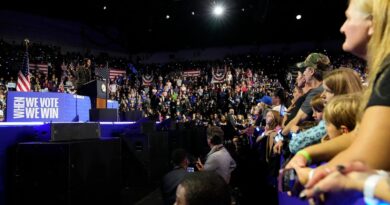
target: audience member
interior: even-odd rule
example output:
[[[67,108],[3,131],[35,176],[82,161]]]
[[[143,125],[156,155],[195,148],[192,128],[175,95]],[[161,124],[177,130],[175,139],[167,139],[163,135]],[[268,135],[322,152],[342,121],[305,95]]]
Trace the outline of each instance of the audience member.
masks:
[[[230,182],[231,173],[236,167],[236,163],[222,143],[223,141],[223,132],[221,128],[216,126],[211,125],[207,130],[207,140],[208,144],[211,149],[209,153],[207,154],[205,163],[203,164],[199,158],[196,165],[199,171],[213,171],[217,173],[228,183]]]
[[[214,172],[195,172],[187,175],[179,185],[176,192],[176,200],[175,205],[203,205],[207,204],[218,205],[231,205],[232,203],[229,186],[226,182],[221,176]]]
[[[284,137],[287,137],[290,132],[292,127],[299,124],[299,122],[309,119],[312,115],[312,109],[310,105],[310,102],[313,97],[322,92],[323,92],[322,81],[326,71],[330,70],[330,62],[329,58],[325,55],[320,53],[311,53],[305,60],[304,62],[296,64],[298,68],[305,69],[303,73],[304,79],[305,79],[305,83],[309,90],[306,97],[299,110],[295,117],[284,127],[282,132],[275,138],[276,144],[274,148],[275,153],[280,154],[282,150]]]
[[[188,173],[187,170],[189,163],[186,151],[183,149],[177,149],[172,152],[171,161],[173,165],[174,166],[172,170],[164,176],[162,183],[161,189],[164,202],[165,205],[171,205],[175,202],[176,196],[176,191],[177,187],[179,184]]]
[[[341,32],[345,33],[346,39],[343,45],[343,49],[367,60],[369,65],[369,87],[363,101],[362,112],[362,120],[358,119],[359,125],[352,133],[343,135],[320,146],[314,146],[309,149],[305,149],[307,159],[324,160],[332,158],[328,163],[319,167],[314,170],[313,176],[306,185],[307,190],[316,190],[317,194],[324,192],[318,187],[324,181],[320,179],[329,179],[325,176],[331,175],[336,171],[335,166],[340,169],[341,165],[360,161],[367,165],[370,169],[381,169],[390,170],[390,163],[385,156],[390,154],[389,146],[390,142],[388,127],[390,126],[387,116],[390,115],[389,102],[388,79],[390,75],[389,62],[390,49],[389,44],[390,37],[385,34],[390,32],[389,15],[382,15],[390,10],[390,5],[389,1],[383,0],[369,1],[371,0],[351,0],[346,13],[347,19],[341,28]],[[378,177],[369,172],[365,171],[369,176],[364,183],[364,193],[366,198],[380,197],[380,195],[375,195],[375,190],[380,189]],[[307,191],[304,191],[301,196],[308,195]],[[301,166],[305,166],[306,162],[301,161]],[[355,38],[357,33],[359,33],[359,38]]]

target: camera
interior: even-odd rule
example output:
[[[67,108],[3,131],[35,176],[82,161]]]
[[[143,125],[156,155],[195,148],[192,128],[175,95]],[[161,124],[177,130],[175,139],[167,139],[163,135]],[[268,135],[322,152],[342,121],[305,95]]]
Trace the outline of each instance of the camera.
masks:
[[[279,191],[286,192],[291,192],[292,196],[299,196],[300,192],[304,189],[303,185],[300,184],[299,179],[295,170],[296,169],[290,168],[292,169],[284,169],[282,173],[280,174],[279,179]]]

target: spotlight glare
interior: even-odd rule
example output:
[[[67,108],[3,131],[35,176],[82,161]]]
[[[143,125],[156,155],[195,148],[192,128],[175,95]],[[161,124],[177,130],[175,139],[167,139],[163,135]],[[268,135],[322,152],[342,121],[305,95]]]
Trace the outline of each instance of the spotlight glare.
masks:
[[[103,6],[103,10],[106,10],[108,8],[105,6]]]
[[[195,12],[193,11],[190,13],[193,15],[195,15]]]
[[[298,14],[296,17],[297,20],[301,20],[302,16],[303,15]]]
[[[170,19],[170,15],[166,15],[166,19]]]
[[[224,7],[220,5],[216,5],[213,10],[213,12],[215,16],[219,16],[223,15],[224,11]]]

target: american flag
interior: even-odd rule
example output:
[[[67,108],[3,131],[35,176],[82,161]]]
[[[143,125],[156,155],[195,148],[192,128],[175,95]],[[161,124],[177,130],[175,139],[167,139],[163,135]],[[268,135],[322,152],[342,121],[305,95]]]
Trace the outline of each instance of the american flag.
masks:
[[[17,91],[26,92],[30,91],[31,87],[30,86],[29,66],[29,62],[28,53],[26,50],[23,60],[22,68],[18,73],[17,88]]]
[[[110,72],[109,73],[110,79],[113,79],[111,80],[115,79],[116,76],[119,76],[123,74],[125,77],[126,73],[126,70],[116,69],[110,68]]]
[[[224,69],[216,68],[218,69],[212,68],[212,79],[211,83],[221,83],[225,81],[226,77],[227,70],[226,68]]]
[[[201,71],[199,70],[188,70],[183,72],[183,77],[199,77],[201,75]]]
[[[47,64],[29,64],[30,70],[36,70],[36,72],[41,72],[45,74],[47,77],[48,73],[48,69],[49,65]]]

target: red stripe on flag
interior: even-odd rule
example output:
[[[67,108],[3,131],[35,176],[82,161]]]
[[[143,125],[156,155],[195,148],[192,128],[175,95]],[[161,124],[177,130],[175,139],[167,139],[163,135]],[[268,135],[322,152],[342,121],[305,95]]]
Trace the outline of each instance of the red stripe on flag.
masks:
[[[197,77],[201,75],[201,74],[200,70],[191,70],[187,71],[184,71],[183,74],[184,77]]]
[[[126,75],[126,70],[114,69],[110,69],[110,73],[109,76],[110,74],[110,79],[115,79],[116,76],[119,76],[123,74],[124,75]]]
[[[37,70],[47,75],[48,73],[48,64],[29,64],[30,70]]]
[[[30,82],[29,77],[26,78],[20,70],[18,74],[17,87],[17,91],[27,92],[31,90],[30,86]]]

